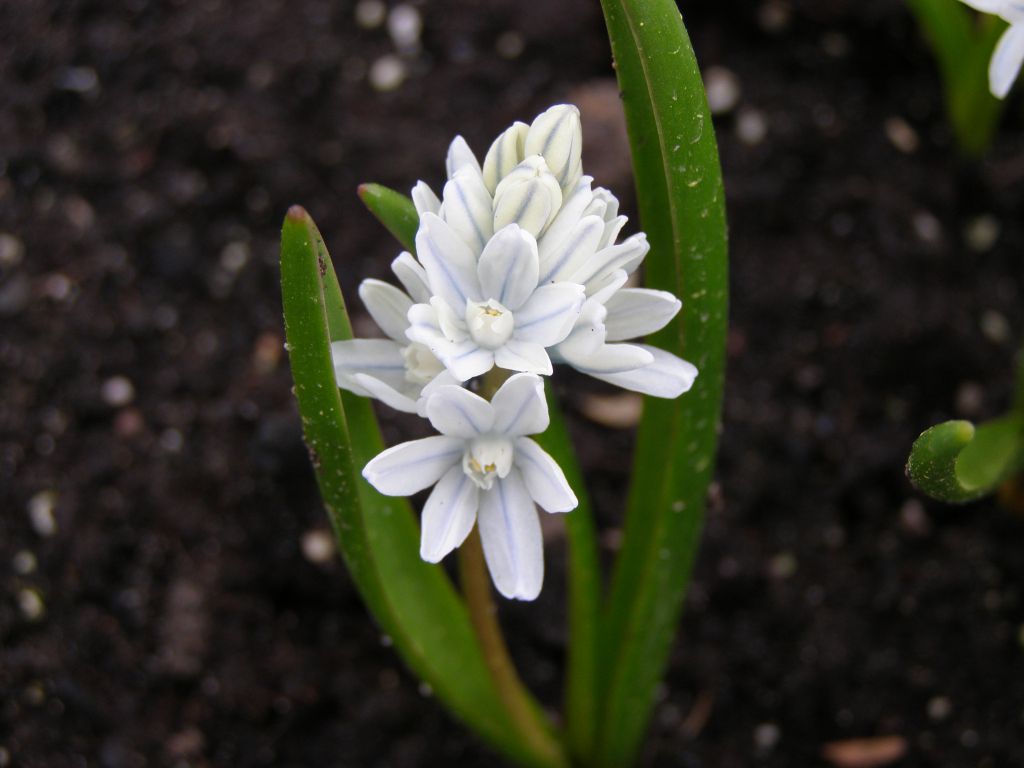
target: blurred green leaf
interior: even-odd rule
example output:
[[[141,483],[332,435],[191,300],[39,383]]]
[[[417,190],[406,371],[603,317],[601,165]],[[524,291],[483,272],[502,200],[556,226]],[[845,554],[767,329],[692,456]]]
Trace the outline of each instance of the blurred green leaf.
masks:
[[[917,488],[935,499],[950,503],[964,503],[993,493],[1001,483],[1024,466],[1024,422],[1017,416],[1010,416],[988,422],[976,427],[968,421],[950,421],[934,426],[920,435],[913,445],[907,466],[908,477]]]
[[[979,16],[958,0],[907,0],[938,62],[951,126],[962,151],[969,155],[978,155],[984,152],[990,145],[1002,111],[1002,102],[990,93],[988,78],[989,61],[999,38],[1006,29],[1006,23],[992,15]]]
[[[342,555],[364,600],[407,664],[460,719],[520,765],[542,768],[552,763],[531,751],[512,726],[494,688],[464,606],[442,569],[419,559],[419,529],[406,500],[382,496],[360,477],[358,469],[384,447],[369,400],[338,391],[334,378],[330,341],[351,338],[351,328],[332,264],[319,233],[306,211],[296,206],[290,210],[282,228],[281,275],[287,342],[303,430],[320,488]]]
[[[654,337],[652,343],[691,361],[701,370],[693,390],[674,401],[646,399],[638,438],[631,495],[622,548],[615,570],[598,668],[605,672],[601,690],[602,711],[592,756],[595,765],[619,768],[632,762],[644,735],[682,607],[701,531],[706,494],[714,466],[723,385],[728,294],[725,207],[718,153],[700,72],[680,15],[673,0],[602,0],[628,123],[642,227],[651,242],[645,281],[650,287],[672,291],[682,299],[684,307],[674,323]]]
[[[358,195],[369,210],[399,241],[410,253],[415,254],[415,239],[418,227],[419,216],[411,199],[400,193],[379,184],[365,183],[358,186]]]

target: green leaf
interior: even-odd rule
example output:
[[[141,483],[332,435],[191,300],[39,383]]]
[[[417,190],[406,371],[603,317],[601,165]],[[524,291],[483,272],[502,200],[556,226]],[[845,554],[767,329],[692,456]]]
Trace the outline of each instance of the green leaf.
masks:
[[[999,38],[1006,29],[1006,23],[992,15],[978,16],[958,0],[907,0],[937,60],[942,78],[950,124],[961,150],[968,155],[979,155],[989,148],[1004,104],[990,93],[988,79],[989,60]]]
[[[602,581],[592,509],[575,451],[560,408],[549,382],[546,389],[551,423],[547,430],[533,438],[559,463],[579,501],[577,508],[564,515],[568,545],[569,638],[566,695],[566,720],[570,750],[579,759],[585,758],[594,740],[597,723],[599,697],[597,689],[599,620]]]
[[[727,322],[727,245],[723,188],[714,132],[698,67],[678,10],[672,0],[602,0],[628,122],[642,226],[651,243],[646,272],[648,286],[672,291],[683,300],[683,309],[674,323],[654,337],[652,343],[690,360],[701,370],[693,390],[673,402],[647,398],[638,437],[632,488],[621,553],[614,572],[600,665],[607,674],[601,692],[603,710],[592,755],[595,765],[619,767],[631,763],[644,735],[675,631],[700,536],[706,492],[712,475],[721,408]]]
[[[935,499],[950,503],[961,503],[978,499],[995,491],[1001,483],[1024,466],[1024,422],[1017,416],[1010,416],[985,423],[977,427],[966,421],[949,421],[930,428],[920,435],[913,445],[907,466],[908,476],[917,488]]]
[[[411,199],[398,192],[378,184],[368,183],[358,186],[358,195],[364,204],[399,241],[405,249],[415,255],[415,239],[418,227],[419,215]]]
[[[341,553],[365,602],[412,671],[425,681],[456,716],[521,766],[550,767],[551,761],[534,753],[517,736],[496,693],[463,603],[442,569],[420,560],[418,527],[406,500],[382,496],[360,477],[358,469],[384,447],[369,400],[339,392],[334,378],[330,341],[351,338],[351,328],[329,255],[313,222],[302,208],[292,207],[282,228],[281,278],[287,340],[299,411],[321,492]]]

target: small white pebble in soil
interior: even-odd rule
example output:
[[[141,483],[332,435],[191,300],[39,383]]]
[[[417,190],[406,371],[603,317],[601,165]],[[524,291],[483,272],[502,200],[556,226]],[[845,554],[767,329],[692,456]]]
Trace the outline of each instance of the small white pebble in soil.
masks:
[[[773,723],[762,723],[757,726],[754,731],[753,737],[755,745],[760,751],[768,751],[774,748],[777,744],[780,738],[781,734],[779,727]]]
[[[911,125],[901,117],[893,116],[885,121],[884,128],[886,136],[893,147],[906,154],[912,154],[918,149],[920,141],[917,133]]]
[[[230,273],[236,273],[240,271],[248,261],[250,256],[250,249],[247,243],[238,241],[227,244],[222,250],[220,256],[220,261],[221,267]]]
[[[931,524],[923,504],[917,498],[910,498],[902,505],[900,511],[900,527],[906,533],[915,537],[925,537],[931,532]]]
[[[406,75],[405,65],[399,57],[391,54],[387,54],[374,61],[369,72],[369,80],[372,87],[376,90],[382,92],[392,91],[398,88],[404,80]]]
[[[789,3],[784,0],[768,0],[760,6],[758,13],[758,21],[760,25],[766,32],[778,33],[783,31],[789,26],[791,11]]]
[[[779,579],[785,579],[791,577],[796,573],[798,566],[798,562],[794,554],[790,552],[782,552],[774,556],[769,563],[769,573],[772,578]]]
[[[45,296],[58,302],[63,302],[71,295],[73,287],[72,281],[65,275],[61,273],[54,273],[46,277],[43,282],[42,289]]]
[[[704,78],[705,87],[709,108],[713,115],[722,115],[731,112],[737,105],[741,96],[741,86],[738,76],[727,68],[719,66],[711,66],[705,71]]]
[[[101,397],[106,404],[112,407],[122,407],[127,405],[133,401],[135,394],[134,386],[130,380],[123,376],[113,376],[105,381],[102,385],[101,390]]]
[[[45,605],[39,593],[33,589],[27,588],[20,590],[18,597],[18,604],[23,617],[30,621],[38,621],[45,615]]]
[[[53,513],[59,496],[53,489],[36,493],[30,500],[28,506],[29,517],[34,530],[42,537],[52,537],[57,531],[57,523]]]
[[[522,53],[525,47],[525,42],[522,36],[518,31],[510,30],[501,34],[497,39],[495,44],[495,48],[499,56],[506,59],[514,59],[519,57]]]
[[[360,0],[355,7],[355,17],[357,24],[365,29],[371,29],[379,27],[384,23],[387,13],[387,9],[385,3],[380,0]]]
[[[333,540],[329,533],[320,529],[316,529],[305,532],[301,540],[301,549],[304,557],[309,561],[316,564],[325,564],[333,558],[335,550]]]
[[[996,310],[990,309],[983,312],[980,318],[979,324],[982,332],[986,339],[996,344],[1002,345],[1011,340],[1012,330],[1006,316]]]
[[[736,134],[740,141],[749,146],[755,146],[763,142],[768,132],[768,127],[766,119],[763,113],[756,109],[748,108],[740,111],[737,116],[735,128]]]
[[[65,90],[81,94],[91,94],[99,89],[99,79],[95,70],[90,67],[81,66],[64,69],[58,76],[58,86]]]
[[[850,52],[850,43],[848,38],[840,32],[828,32],[821,39],[821,46],[823,51],[832,58],[840,59],[845,57]]]
[[[21,550],[15,554],[12,560],[12,567],[16,574],[24,576],[29,575],[35,571],[37,567],[37,559],[34,553],[28,550]]]
[[[922,242],[932,246],[937,245],[942,242],[943,232],[941,222],[931,212],[924,210],[919,210],[913,215],[912,224],[915,234],[918,238]]]
[[[392,9],[388,16],[387,23],[388,31],[397,49],[402,52],[409,53],[414,52],[419,49],[423,24],[421,15],[415,7],[407,4],[399,4]]]
[[[971,250],[977,253],[984,253],[990,250],[995,244],[1001,232],[1000,222],[992,215],[985,214],[976,217],[968,222],[964,230],[964,238],[967,245]]]
[[[939,721],[947,719],[952,711],[952,702],[948,697],[942,696],[935,696],[928,701],[927,706],[927,713],[929,718],[934,721]]]
[[[0,233],[0,267],[8,267],[17,265],[22,261],[24,254],[24,246],[22,241],[14,235],[7,233]]]
[[[961,384],[956,393],[955,399],[957,414],[964,417],[970,418],[978,416],[981,412],[984,405],[984,390],[977,382],[969,381]]]
[[[170,453],[175,453],[180,452],[183,447],[184,441],[183,437],[180,431],[174,428],[170,428],[162,432],[159,439],[160,446],[166,451]]]

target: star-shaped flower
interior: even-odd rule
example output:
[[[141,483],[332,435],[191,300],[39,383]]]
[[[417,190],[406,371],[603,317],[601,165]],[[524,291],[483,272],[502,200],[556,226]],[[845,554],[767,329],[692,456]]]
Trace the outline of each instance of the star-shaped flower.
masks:
[[[384,495],[408,496],[435,484],[424,508],[421,525],[421,557],[429,562],[438,562],[463,542],[476,522],[479,526],[485,557],[497,590],[506,597],[532,601],[539,593],[543,580],[543,545],[535,503],[550,513],[574,510],[578,502],[555,460],[527,435],[543,432],[550,422],[541,379],[533,374],[517,374],[505,381],[490,402],[456,385],[438,386],[427,400],[426,414],[440,435],[403,443],[384,451],[365,466],[362,475]]]

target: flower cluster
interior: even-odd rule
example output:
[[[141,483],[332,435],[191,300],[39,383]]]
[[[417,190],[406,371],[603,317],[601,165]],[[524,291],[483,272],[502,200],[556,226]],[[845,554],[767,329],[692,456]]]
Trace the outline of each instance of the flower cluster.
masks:
[[[1024,60],[1024,3],[1020,0],[963,0],[966,4],[979,11],[999,16],[1010,25],[1001,37],[990,62],[989,73],[990,91],[999,99],[1005,98],[1018,75]]]
[[[365,478],[385,495],[409,495],[434,485],[422,515],[421,557],[436,563],[465,540],[475,523],[479,528],[487,564],[497,590],[507,597],[530,600],[538,595],[543,581],[543,551],[536,505],[549,512],[569,512],[578,502],[556,462],[527,435],[543,432],[549,423],[543,381],[559,362],[617,386],[658,397],[675,398],[690,388],[698,372],[693,365],[665,351],[629,341],[661,329],[678,313],[682,303],[669,292],[625,287],[649,249],[642,232],[618,241],[627,218],[618,214],[618,199],[581,172],[581,122],[576,107],[558,104],[528,124],[516,122],[494,141],[481,164],[461,136],[451,142],[446,161],[447,179],[440,198],[422,181],[411,192],[420,218],[415,253],[401,252],[391,266],[404,291],[379,280],[364,280],[359,296],[388,339],[358,339],[333,343],[333,358],[339,387],[377,399],[396,409],[426,417],[440,435],[395,446],[376,457],[363,469]],[[489,401],[476,394],[483,376],[486,394],[503,380]]]

